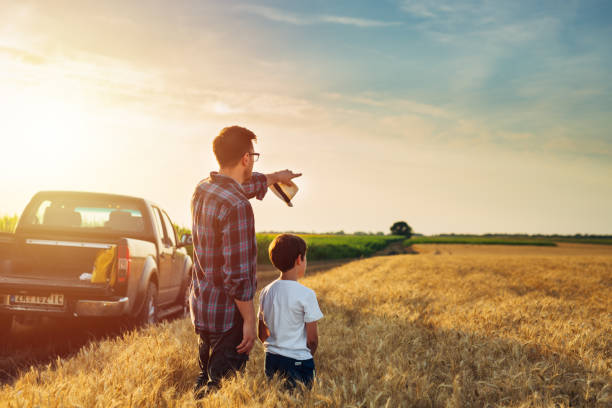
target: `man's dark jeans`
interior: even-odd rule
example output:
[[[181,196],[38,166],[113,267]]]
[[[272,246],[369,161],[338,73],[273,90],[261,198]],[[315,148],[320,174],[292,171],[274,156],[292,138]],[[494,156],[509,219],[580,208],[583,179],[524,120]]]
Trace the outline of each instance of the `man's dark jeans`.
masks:
[[[219,388],[220,381],[224,378],[228,377],[239,371],[243,370],[248,360],[248,354],[239,354],[236,350],[236,346],[242,341],[243,335],[243,319],[239,318],[231,329],[224,333],[200,333],[199,342],[199,364],[201,371],[196,383],[195,390],[197,398],[201,398],[209,392]]]
[[[266,376],[270,379],[277,373],[287,380],[286,385],[288,388],[292,388],[296,387],[296,381],[301,382],[308,387],[311,387],[315,373],[315,368],[314,359],[304,360],[298,360],[283,356],[271,353],[266,353],[265,368]]]

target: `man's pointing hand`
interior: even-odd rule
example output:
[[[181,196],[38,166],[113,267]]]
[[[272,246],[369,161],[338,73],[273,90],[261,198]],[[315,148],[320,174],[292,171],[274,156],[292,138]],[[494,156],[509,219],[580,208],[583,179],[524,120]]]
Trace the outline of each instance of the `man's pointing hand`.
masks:
[[[291,184],[291,179],[302,176],[302,173],[295,173],[287,169],[266,175],[267,183],[269,186],[273,184],[278,182],[286,184]]]

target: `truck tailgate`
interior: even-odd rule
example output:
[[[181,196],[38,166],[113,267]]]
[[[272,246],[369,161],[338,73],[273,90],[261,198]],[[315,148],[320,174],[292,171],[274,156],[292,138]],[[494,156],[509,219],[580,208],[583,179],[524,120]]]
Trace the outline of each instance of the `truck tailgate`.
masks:
[[[14,251],[15,242],[15,238],[14,234],[10,233],[6,233],[0,232],[0,264],[9,258],[10,254]]]
[[[5,295],[14,294],[18,294],[47,295],[51,293],[59,293],[71,297],[83,297],[95,299],[96,298],[104,298],[113,294],[112,290],[105,284],[99,284],[72,279],[55,279],[27,277],[21,276],[0,276],[0,292]]]

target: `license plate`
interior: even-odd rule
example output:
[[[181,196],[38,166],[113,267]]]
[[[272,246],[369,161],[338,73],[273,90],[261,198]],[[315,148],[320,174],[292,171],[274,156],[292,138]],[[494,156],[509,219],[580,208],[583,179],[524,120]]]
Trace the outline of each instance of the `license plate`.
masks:
[[[43,305],[64,306],[64,294],[52,294],[48,296],[21,295],[10,295],[10,304],[36,305]]]

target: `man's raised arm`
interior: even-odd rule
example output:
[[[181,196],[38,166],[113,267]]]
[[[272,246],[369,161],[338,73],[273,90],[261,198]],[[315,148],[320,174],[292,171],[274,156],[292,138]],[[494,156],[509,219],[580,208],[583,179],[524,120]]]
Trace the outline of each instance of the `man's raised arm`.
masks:
[[[294,178],[299,177],[303,174],[301,173],[294,173],[288,169],[268,174],[266,174],[267,186],[280,182],[287,184]]]
[[[288,184],[292,179],[301,176],[301,173],[293,173],[290,169],[267,174],[265,174],[254,172],[249,180],[243,183],[242,187],[246,195],[250,199],[255,197],[261,201],[266,194],[268,186],[279,182]]]

